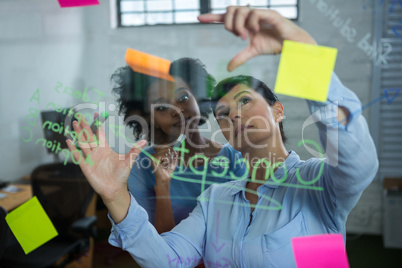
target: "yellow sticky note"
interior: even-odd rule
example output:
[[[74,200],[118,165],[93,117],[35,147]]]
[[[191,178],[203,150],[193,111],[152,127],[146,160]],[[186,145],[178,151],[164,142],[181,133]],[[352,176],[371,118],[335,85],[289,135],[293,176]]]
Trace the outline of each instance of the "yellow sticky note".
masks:
[[[316,101],[325,102],[327,99],[328,90],[337,55],[337,49],[328,47],[312,45],[285,40],[284,42],[274,91],[277,93]]]
[[[11,212],[6,216],[6,220],[11,230],[24,251],[27,254],[58,235],[56,230],[43,208],[39,202],[36,196],[31,199]]]

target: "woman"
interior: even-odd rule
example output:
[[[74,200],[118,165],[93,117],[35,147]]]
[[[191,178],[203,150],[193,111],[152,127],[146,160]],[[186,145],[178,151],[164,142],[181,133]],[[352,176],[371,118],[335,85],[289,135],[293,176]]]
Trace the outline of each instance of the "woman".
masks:
[[[140,205],[148,212],[149,220],[155,227],[159,233],[169,231],[178,223],[189,215],[196,205],[196,197],[202,193],[201,176],[192,172],[189,166],[189,159],[196,154],[203,154],[209,161],[216,157],[225,157],[231,160],[229,169],[236,174],[243,172],[239,165],[234,166],[235,160],[242,156],[229,145],[222,145],[201,135],[198,127],[207,121],[210,105],[198,105],[197,100],[205,98],[212,89],[215,83],[214,78],[208,74],[203,64],[198,60],[187,58],[182,58],[171,63],[170,74],[175,79],[175,83],[135,72],[128,66],[117,69],[111,79],[114,84],[113,91],[118,95],[119,111],[124,114],[125,120],[133,129],[134,135],[137,139],[147,132],[148,140],[153,145],[139,155],[131,170],[128,180],[128,188]],[[212,171],[219,172],[222,168],[209,164],[206,180],[211,183],[226,183],[229,179],[210,176]],[[172,148],[182,133],[188,137],[183,141],[187,153],[179,154]],[[172,171],[178,171],[182,163],[181,173],[186,172],[186,181],[172,179],[170,175]],[[194,162],[190,164],[198,171],[204,169],[203,162]],[[141,124],[137,116],[145,119],[147,126]],[[153,156],[160,164],[152,161],[149,155]],[[172,169],[167,172],[163,165]],[[179,157],[180,161],[170,161]],[[199,183],[189,182],[196,179]]]
[[[333,73],[327,103],[308,101],[309,108],[316,118],[321,139],[327,143],[327,158],[324,163],[319,159],[313,158],[307,161],[301,161],[295,152],[286,150],[281,139],[280,123],[283,117],[284,107],[262,83],[249,77],[234,77],[219,83],[214,94],[217,99],[214,111],[225,136],[235,148],[250,159],[250,175],[256,174],[256,179],[235,181],[209,187],[202,195],[194,211],[170,232],[159,235],[151,225],[146,224],[146,213],[124,188],[128,172],[123,173],[119,167],[128,166],[128,163],[114,163],[115,169],[105,169],[106,176],[85,165],[81,166],[90,183],[101,196],[109,210],[113,226],[109,242],[126,250],[142,265],[148,267],[195,266],[202,258],[207,267],[296,267],[291,246],[291,237],[327,233],[345,233],[345,223],[348,214],[373,178],[378,167],[375,149],[364,118],[351,112],[359,109],[360,103],[355,94],[343,86]],[[308,33],[272,10],[251,10],[246,7],[229,7],[225,15],[208,14],[199,16],[199,20],[206,23],[213,22],[225,22],[225,28],[244,39],[248,33],[250,40],[249,46],[231,60],[227,69],[232,70],[252,57],[262,54],[276,54],[281,52],[283,39],[315,44],[314,40]],[[106,152],[94,148],[83,152],[91,155],[99,161],[108,161]],[[272,165],[269,180],[265,181],[267,164],[280,160],[284,163]],[[302,187],[299,177],[306,181],[314,178],[314,188]],[[314,113],[329,105],[329,117],[320,117],[321,113]],[[253,159],[266,160],[264,165],[257,165]],[[339,140],[338,152],[332,151]],[[334,105],[333,101],[339,101],[339,106]],[[138,146],[145,144],[141,141]],[[74,149],[70,142],[70,149]]]

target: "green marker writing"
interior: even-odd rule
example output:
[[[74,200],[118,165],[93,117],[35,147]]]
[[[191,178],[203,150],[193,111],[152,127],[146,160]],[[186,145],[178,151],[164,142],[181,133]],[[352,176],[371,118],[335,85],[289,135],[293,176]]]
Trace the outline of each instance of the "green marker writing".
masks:
[[[106,111],[102,111],[101,114],[96,117],[94,121],[91,125],[90,127],[92,131],[94,134],[98,131],[100,127],[106,120],[109,116],[109,113]],[[78,141],[74,139],[73,144],[74,142],[74,144],[78,150],[81,150],[78,144]],[[84,132],[87,130],[82,130],[80,134]],[[80,136],[79,134],[78,136]]]

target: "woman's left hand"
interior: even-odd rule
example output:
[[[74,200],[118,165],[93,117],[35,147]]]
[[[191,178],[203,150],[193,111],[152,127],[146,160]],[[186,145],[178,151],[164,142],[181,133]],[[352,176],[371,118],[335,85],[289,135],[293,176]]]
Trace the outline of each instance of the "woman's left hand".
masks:
[[[249,37],[249,45],[242,51],[232,58],[228,65],[228,69],[230,72],[250,59],[259,55],[266,54],[277,54],[281,53],[284,39],[311,44],[316,44],[315,40],[304,30],[289,20],[283,17],[277,12],[273,10],[259,9],[250,9],[250,7],[229,6],[225,14],[203,14],[198,17],[199,21],[203,23],[224,23],[226,29],[244,40],[247,40],[247,32]]]
[[[167,186],[169,190],[170,188],[171,175],[175,170],[176,166],[178,162],[178,153],[172,148],[167,146],[163,148],[155,149],[156,153],[152,156],[160,162],[157,163],[153,160],[152,163],[156,180],[155,181],[155,187],[162,187]]]

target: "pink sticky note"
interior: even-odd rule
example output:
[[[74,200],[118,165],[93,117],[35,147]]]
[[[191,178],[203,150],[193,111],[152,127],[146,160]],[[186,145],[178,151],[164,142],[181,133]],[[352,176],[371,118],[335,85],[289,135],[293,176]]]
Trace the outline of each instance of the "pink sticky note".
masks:
[[[88,6],[95,5],[99,5],[99,0],[58,0],[61,7],[62,8],[71,7]]]
[[[309,236],[292,238],[292,245],[296,263],[298,268],[349,268],[349,265],[342,235],[340,234],[326,234],[322,235]]]

